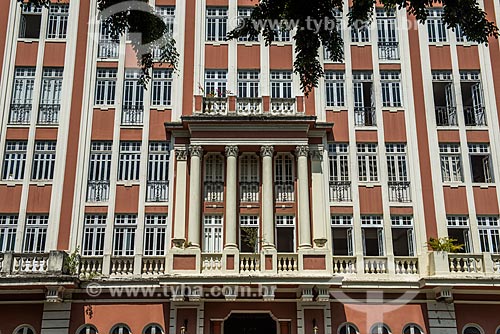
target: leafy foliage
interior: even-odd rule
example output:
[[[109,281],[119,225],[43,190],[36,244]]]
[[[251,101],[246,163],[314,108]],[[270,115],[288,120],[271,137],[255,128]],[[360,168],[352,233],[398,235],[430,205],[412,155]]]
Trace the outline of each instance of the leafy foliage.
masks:
[[[437,238],[438,239],[434,238],[431,237],[427,243],[427,245],[431,250],[436,251],[442,251],[451,253],[455,253],[461,251],[465,245],[461,244],[457,244],[457,240],[455,239],[451,239],[447,237]]]

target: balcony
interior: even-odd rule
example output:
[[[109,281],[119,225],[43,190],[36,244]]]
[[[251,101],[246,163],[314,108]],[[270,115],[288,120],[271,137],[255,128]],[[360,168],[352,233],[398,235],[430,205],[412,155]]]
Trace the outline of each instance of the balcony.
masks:
[[[67,261],[69,255],[63,251],[52,251],[45,253],[17,253],[7,252],[0,255],[0,274],[25,275],[33,276],[36,275],[44,275],[51,274],[60,276],[61,275],[69,275],[71,270]],[[75,272],[78,270],[75,267]]]
[[[227,107],[228,101],[227,97],[204,97],[203,100],[203,112],[204,114],[213,115],[220,115],[227,114],[228,106]]]
[[[351,182],[349,181],[330,181],[329,184],[329,196],[330,202],[350,202],[351,200]]]
[[[410,182],[406,181],[400,181],[396,182],[388,182],[389,196],[389,202],[407,203],[411,202],[411,193]]]
[[[122,125],[140,125],[143,123],[144,113],[144,106],[141,104],[124,104],[122,107],[122,120],[121,118]]]
[[[87,188],[87,202],[104,202],[109,200],[110,185],[109,181],[99,180],[89,180]]]
[[[395,263],[395,274],[398,275],[419,275],[418,258],[416,257],[412,257],[408,256],[406,257],[395,257],[394,261]]]
[[[58,122],[60,111],[61,106],[58,104],[40,104],[39,108],[38,123],[44,125],[57,124]]]
[[[260,272],[261,268],[260,265],[260,254],[240,253],[240,264],[239,269],[240,273],[249,273],[247,274],[253,273]]]
[[[32,107],[31,104],[11,104],[10,109],[9,123],[12,124],[29,124],[30,122],[30,116]]]
[[[365,274],[371,274],[369,275],[378,274],[387,274],[388,272],[388,263],[387,258],[383,256],[371,257],[365,256],[363,260],[363,269]]]
[[[273,115],[293,115],[295,112],[295,98],[271,98],[270,103],[270,110]]]
[[[164,202],[168,201],[168,191],[169,193],[168,181],[147,181],[146,190],[146,201],[149,202]]]
[[[457,121],[456,107],[437,106],[435,108],[436,122],[437,126],[457,126],[458,122]]]
[[[80,262],[80,275],[81,275],[85,277],[89,277],[97,275],[101,275],[103,272],[103,257],[81,257]]]
[[[485,108],[483,107],[464,107],[464,113],[465,125],[468,126],[486,126],[487,124],[485,114]]]
[[[133,275],[134,271],[134,257],[116,256],[115,256],[111,258],[111,263],[110,274],[111,276],[120,277],[129,276]]]
[[[154,276],[163,275],[165,272],[165,257],[163,256],[159,256],[155,257],[143,257],[142,260],[142,270],[141,268],[142,275],[149,276]]]
[[[277,267],[278,273],[282,273],[297,272],[298,270],[298,255],[294,253],[278,253],[277,258]]]
[[[259,182],[240,182],[240,201],[243,202],[258,202],[259,198]]]
[[[449,264],[450,272],[456,274],[473,274],[484,273],[485,269],[485,266],[483,262],[483,255],[481,254],[476,255],[472,254],[448,254],[448,260]]]
[[[379,60],[398,60],[400,59],[399,50],[399,43],[397,42],[378,42],[378,50]]]
[[[114,59],[118,58],[119,52],[119,42],[111,40],[109,41],[99,41],[98,50],[98,58],[103,59]]]
[[[202,265],[201,267],[202,273],[212,272],[221,272],[222,270],[222,254],[210,254],[206,253],[208,254],[203,254],[201,255]]]
[[[375,108],[373,107],[354,107],[355,125],[356,126],[376,126],[376,115]]]
[[[262,113],[262,102],[261,98],[238,98],[237,101],[237,114],[245,116],[250,115],[257,115]]]
[[[334,256],[333,259],[333,270],[334,274],[355,274],[357,273],[357,269],[356,267],[357,261],[355,256]]]
[[[292,182],[275,182],[275,196],[276,202],[293,202],[294,200],[294,183]]]
[[[208,202],[222,202],[223,200],[224,186],[224,182],[220,181],[212,182],[214,181],[205,181],[204,184],[204,200]]]

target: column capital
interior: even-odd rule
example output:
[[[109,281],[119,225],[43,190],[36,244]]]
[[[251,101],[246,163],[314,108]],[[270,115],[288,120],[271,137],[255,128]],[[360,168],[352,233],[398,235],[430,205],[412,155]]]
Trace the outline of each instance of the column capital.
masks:
[[[186,149],[184,148],[175,148],[174,150],[176,158],[176,160],[181,161],[186,161],[188,156],[188,153]]]
[[[190,145],[189,147],[189,151],[191,156],[201,157],[203,153],[203,149],[201,145]]]
[[[297,158],[302,157],[307,157],[309,152],[309,146],[307,145],[298,145],[300,146],[296,146],[295,155],[296,153]]]
[[[261,152],[262,157],[272,157],[274,152],[274,147],[271,145],[263,145],[265,146],[261,146],[260,152]]]
[[[323,151],[317,148],[315,148],[310,150],[310,156],[312,160],[317,161],[322,161],[323,159]]]
[[[238,146],[234,145],[227,145],[229,146],[225,146],[225,153],[227,157],[237,157],[239,150]]]

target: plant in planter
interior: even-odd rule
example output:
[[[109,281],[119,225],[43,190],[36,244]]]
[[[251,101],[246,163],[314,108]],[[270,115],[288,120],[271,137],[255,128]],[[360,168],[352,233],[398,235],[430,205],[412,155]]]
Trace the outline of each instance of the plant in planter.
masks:
[[[438,251],[451,253],[455,253],[460,251],[464,248],[464,244],[457,244],[458,240],[446,237],[438,238],[433,238],[431,237],[427,243],[426,243],[428,248],[433,251]]]

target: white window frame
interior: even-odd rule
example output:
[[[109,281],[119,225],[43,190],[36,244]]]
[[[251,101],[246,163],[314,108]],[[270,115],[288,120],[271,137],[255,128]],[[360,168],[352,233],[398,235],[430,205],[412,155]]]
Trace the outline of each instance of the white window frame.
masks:
[[[86,214],[84,220],[84,228],[82,244],[82,256],[103,256],[104,254],[105,233],[107,222],[107,215],[103,214]]]
[[[342,71],[325,71],[325,93],[326,107],[344,107],[346,98],[345,85],[345,73]]]
[[[227,77],[228,73],[227,70],[205,70],[205,93],[206,97],[208,96],[221,97],[226,97],[227,93]]]
[[[165,106],[171,106],[172,102],[173,71],[170,69],[153,69],[152,72],[151,105],[152,106],[160,107]]]
[[[202,243],[204,253],[221,253],[223,246],[223,215],[212,214],[214,215],[205,215],[203,218],[203,245]]]
[[[40,105],[38,119],[39,124],[57,124],[59,119],[60,107],[63,84],[63,68],[44,68],[43,70],[42,83],[40,95]],[[47,113],[51,111],[51,114]]]
[[[250,17],[252,12],[253,12],[253,7],[238,7],[238,26],[241,26],[244,22],[245,19]],[[258,43],[259,41],[259,36],[254,37],[256,38],[251,39],[247,36],[242,36],[238,38],[238,42],[254,43]]]
[[[388,182],[405,182],[409,181],[409,174],[406,148],[406,144],[386,144],[386,154],[387,162]]]
[[[448,42],[448,38],[447,29],[444,22],[442,18],[443,14],[443,9],[428,9],[428,16],[426,22],[428,37],[428,43],[444,43]]]
[[[377,228],[378,246],[378,256],[385,256],[385,242],[384,235],[385,233],[383,223],[383,217],[380,215],[361,215],[361,227],[362,237],[363,251],[363,255],[366,256],[365,228]]]
[[[26,253],[44,253],[46,248],[47,234],[47,230],[49,219],[49,215],[26,215],[26,222],[24,239],[23,250]]]
[[[227,8],[215,7],[206,7],[206,20],[205,24],[206,34],[206,42],[225,42],[227,32],[228,10]]]
[[[334,252],[333,237],[335,229],[343,228],[347,230],[347,234],[348,256],[354,256],[354,244],[353,221],[353,215],[332,215],[330,218],[331,231],[332,235],[332,254],[335,256]]]
[[[11,109],[9,117],[9,123],[14,124],[29,124],[31,117],[32,106],[34,90],[35,76],[35,67],[16,67],[14,73],[13,87],[11,101]]]
[[[145,218],[144,241],[144,256],[165,256],[167,249],[168,228],[167,221],[167,215],[155,214],[146,214]]]
[[[24,179],[25,169],[26,169],[27,149],[27,141],[11,141],[7,140],[5,145],[5,149],[3,162],[2,179],[5,180],[20,180]]]
[[[117,214],[115,218],[113,236],[113,256],[134,256],[135,252],[135,247],[137,224],[137,214]]]
[[[481,252],[488,252],[494,254],[500,254],[500,227],[499,220],[497,216],[478,216],[477,219],[479,231],[479,235],[481,250]]]
[[[13,252],[14,250],[16,239],[16,235],[18,224],[18,215],[10,215],[2,214],[0,217],[0,253]]]
[[[67,35],[68,24],[69,12],[69,4],[50,4],[49,11],[47,27],[47,39],[65,39]]]
[[[253,70],[246,70],[242,71],[238,71],[238,98],[259,98],[260,75],[259,71]]]
[[[111,31],[108,24],[104,21],[100,21],[99,24],[98,52],[97,59],[118,59],[119,55],[120,39],[115,36],[112,36]]]
[[[463,249],[465,253],[470,253],[472,250],[472,242],[470,232],[470,228],[469,217],[467,216],[462,216],[448,215],[447,217],[446,215],[447,225],[447,229],[462,229],[464,232],[464,238],[465,244]]]
[[[297,234],[296,225],[296,220],[294,215],[276,215],[275,218],[275,244],[278,249],[278,239],[279,229],[282,228],[293,228],[293,240],[292,254],[297,249],[296,232]],[[264,242],[266,242],[265,239]]]
[[[357,152],[357,156],[358,172],[359,182],[379,182],[378,163],[378,149],[377,144],[369,143],[361,143],[356,145]]]
[[[459,183],[463,182],[463,174],[462,161],[460,151],[460,144],[439,144],[440,156],[440,161],[442,180],[443,183]]]
[[[415,242],[415,234],[413,220],[413,216],[391,216],[391,225],[392,229],[407,229],[407,239],[409,252],[409,256],[415,256],[415,249],[416,251]]]
[[[36,141],[33,156],[33,165],[31,179],[35,181],[49,181],[53,179],[55,169],[56,157],[56,141]]]
[[[131,142],[125,141],[120,143],[120,147],[118,167],[118,181],[138,181],[140,175],[141,149],[141,142]]]
[[[344,143],[340,143],[336,144],[329,144],[328,147],[329,169],[329,181],[350,181],[349,162],[349,145]]]
[[[94,104],[98,106],[113,106],[116,102],[116,89],[117,73],[117,69],[107,69],[103,68],[101,69],[97,69],[96,78],[96,88],[95,95]]]
[[[271,99],[292,99],[293,89],[292,71],[271,71],[270,74]]]
[[[475,155],[485,156],[486,157],[483,161],[483,172],[486,180],[484,183],[494,183],[493,172],[493,166],[492,159],[490,151],[490,147],[489,144],[479,144],[475,143],[473,144],[468,144],[469,158],[471,166],[471,173],[473,173],[472,168],[472,162],[471,158]],[[473,174],[471,174],[471,178],[474,183]]]
[[[242,232],[242,228],[249,228],[256,229],[257,236],[257,240],[255,240],[254,250],[253,254],[259,252],[259,244],[260,246],[259,237],[260,228],[259,220],[259,216],[257,215],[251,215],[243,214],[245,215],[240,215],[239,220],[240,229],[239,230],[239,234],[240,248],[241,248],[243,244],[242,235],[241,230]]]
[[[382,100],[383,107],[402,107],[403,103],[402,100],[403,100],[401,84],[401,72],[397,71],[381,71],[380,74],[381,78],[381,82]]]

